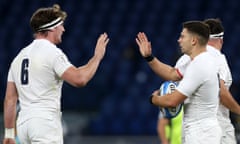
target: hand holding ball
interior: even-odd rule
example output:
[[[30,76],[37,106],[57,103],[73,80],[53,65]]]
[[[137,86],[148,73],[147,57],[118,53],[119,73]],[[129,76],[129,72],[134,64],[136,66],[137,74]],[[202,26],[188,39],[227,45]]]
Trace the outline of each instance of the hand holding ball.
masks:
[[[165,81],[165,82],[161,84],[159,91],[160,96],[161,96],[172,93],[175,89],[176,89],[177,85],[175,82],[169,81]],[[168,118],[172,118],[176,117],[179,113],[181,111],[182,107],[183,104],[180,104],[176,107],[170,107],[172,108],[168,107],[162,108],[161,109],[164,115],[164,117]]]

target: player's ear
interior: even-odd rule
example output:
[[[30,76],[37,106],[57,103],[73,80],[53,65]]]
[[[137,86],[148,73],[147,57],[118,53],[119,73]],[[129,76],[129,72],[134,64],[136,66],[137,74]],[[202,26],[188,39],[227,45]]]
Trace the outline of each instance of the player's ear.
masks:
[[[197,44],[198,40],[197,36],[194,36],[193,34],[191,41],[192,46],[195,46]]]
[[[223,39],[219,39],[220,43],[223,44]]]

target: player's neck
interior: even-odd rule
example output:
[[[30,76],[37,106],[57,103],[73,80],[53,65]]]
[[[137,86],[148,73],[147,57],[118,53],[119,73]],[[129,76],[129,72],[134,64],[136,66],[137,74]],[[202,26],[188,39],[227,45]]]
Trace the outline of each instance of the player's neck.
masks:
[[[198,46],[196,47],[195,47],[190,55],[191,59],[193,59],[200,54],[204,52],[206,52],[206,46]]]
[[[54,41],[52,37],[49,33],[45,33],[43,34],[41,33],[37,33],[39,34],[35,34],[35,39],[44,39],[49,41],[54,44]]]
[[[222,47],[222,46],[221,42],[216,39],[212,39],[214,40],[210,40],[208,41],[208,45],[209,45],[213,47],[220,51],[221,51]]]

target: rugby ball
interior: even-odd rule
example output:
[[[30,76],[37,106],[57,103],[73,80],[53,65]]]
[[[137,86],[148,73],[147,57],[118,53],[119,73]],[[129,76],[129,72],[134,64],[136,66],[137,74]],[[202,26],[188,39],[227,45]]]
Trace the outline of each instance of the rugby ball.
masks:
[[[162,83],[159,90],[160,96],[161,96],[172,93],[176,88],[177,86],[178,85],[174,82],[170,81],[166,81]],[[164,117],[169,118],[173,118],[177,116],[180,112],[182,108],[182,103],[180,104],[176,107],[171,107],[171,108],[169,107],[161,108],[161,110],[163,113]]]

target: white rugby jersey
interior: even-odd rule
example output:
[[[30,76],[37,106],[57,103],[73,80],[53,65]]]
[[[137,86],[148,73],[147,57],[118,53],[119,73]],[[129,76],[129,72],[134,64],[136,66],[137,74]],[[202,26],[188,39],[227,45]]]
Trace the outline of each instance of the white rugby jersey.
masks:
[[[62,88],[63,80],[60,78],[64,71],[72,65],[68,60],[66,56],[62,51],[49,41],[44,39],[36,39],[29,45],[26,48],[22,49],[20,53],[16,56],[11,65],[8,75],[8,81],[16,84],[21,110],[36,109],[54,109],[60,110],[61,88]]]
[[[188,97],[190,103],[185,104],[184,107],[184,122],[195,122],[201,120],[199,119],[212,118],[216,118],[219,101],[219,82],[217,72],[218,74],[218,68],[216,64],[215,59],[211,54],[207,52],[203,52],[197,56],[191,61],[186,70],[183,78],[179,83],[178,87],[176,89],[183,94]]]
[[[220,52],[220,51],[213,47],[209,45],[207,45],[207,50],[210,54],[216,58],[217,65],[219,66],[218,71],[220,78],[221,79],[225,82],[225,86],[229,89],[232,83],[232,77],[229,66],[228,65],[225,55]],[[184,75],[186,69],[191,61],[190,57],[188,55],[184,55],[180,57],[175,66],[175,68],[177,68],[179,74],[182,76]],[[220,120],[229,121],[230,123],[230,114],[229,109],[225,107],[225,106],[220,103],[219,105],[218,112],[218,119]],[[188,102],[188,100],[185,101]]]

